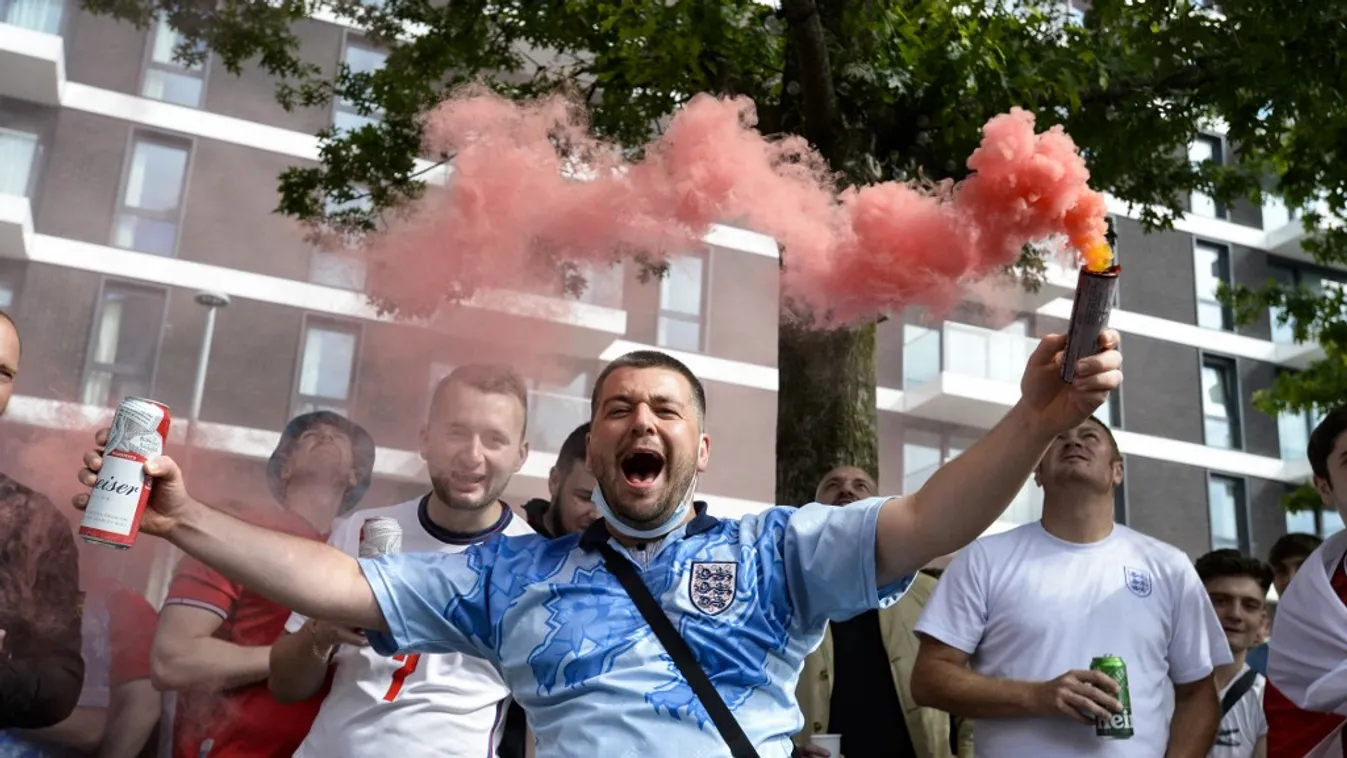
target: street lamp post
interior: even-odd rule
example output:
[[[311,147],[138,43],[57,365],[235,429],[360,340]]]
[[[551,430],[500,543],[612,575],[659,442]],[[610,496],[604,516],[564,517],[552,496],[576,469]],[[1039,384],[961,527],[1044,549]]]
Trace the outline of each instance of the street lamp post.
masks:
[[[189,413],[182,458],[180,464],[184,472],[190,470],[197,437],[197,429],[212,345],[217,311],[229,305],[231,299],[225,293],[210,291],[199,291],[194,298],[196,303],[206,308],[206,320],[201,344]],[[147,597],[156,607],[160,606],[166,596],[171,574],[179,556],[177,549],[166,543],[160,543],[157,565],[151,573],[146,593]]]

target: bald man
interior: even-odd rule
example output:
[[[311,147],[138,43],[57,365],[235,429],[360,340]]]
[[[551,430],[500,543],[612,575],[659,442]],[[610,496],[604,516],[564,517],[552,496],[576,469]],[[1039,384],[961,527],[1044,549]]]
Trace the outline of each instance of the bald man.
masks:
[[[919,572],[909,590],[898,603],[885,609],[867,611],[847,621],[831,623],[819,648],[806,659],[796,691],[806,725],[796,739],[801,757],[826,758],[828,751],[808,743],[812,734],[841,734],[841,754],[847,758],[944,758],[973,756],[972,722],[960,721],[956,754],[950,737],[951,719],[945,712],[917,706],[910,693],[910,679],[919,644],[913,630],[937,581],[932,576]],[[878,491],[873,477],[855,466],[841,466],[827,473],[818,484],[815,499],[821,503],[840,507],[873,496]]]

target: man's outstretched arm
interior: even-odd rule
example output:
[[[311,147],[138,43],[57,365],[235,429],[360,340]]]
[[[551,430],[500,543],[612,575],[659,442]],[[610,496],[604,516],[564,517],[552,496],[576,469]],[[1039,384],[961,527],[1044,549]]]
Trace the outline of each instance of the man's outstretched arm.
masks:
[[[1028,361],[1021,384],[1022,398],[991,431],[962,454],[943,466],[913,495],[889,500],[881,509],[876,528],[876,583],[882,588],[916,571],[935,558],[954,552],[980,536],[1014,499],[1054,438],[1087,419],[1122,382],[1118,334],[1108,329],[1100,337],[1104,351],[1081,361],[1073,384],[1062,382],[1060,370],[1065,337],[1056,335],[1044,337]]]
[[[155,479],[148,507],[142,518],[142,531],[165,538],[202,563],[279,604],[302,614],[362,628],[386,631],[388,627],[369,584],[355,558],[325,544],[253,525],[197,501],[187,494],[178,465],[166,456],[148,461],[144,469]],[[78,473],[80,483],[92,487],[102,464],[101,449],[85,453],[85,468]],[[74,497],[75,506],[81,510],[88,505],[87,493]],[[97,444],[104,444],[107,432],[103,429],[96,438]]]

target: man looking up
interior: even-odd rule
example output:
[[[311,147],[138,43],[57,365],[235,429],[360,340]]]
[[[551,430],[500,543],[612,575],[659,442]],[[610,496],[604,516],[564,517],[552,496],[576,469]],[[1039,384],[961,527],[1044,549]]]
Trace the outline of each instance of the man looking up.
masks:
[[[1347,531],[1339,531],[1322,543],[1299,567],[1280,598],[1270,640],[1264,709],[1268,724],[1268,758],[1340,758],[1347,749],[1343,728],[1347,712],[1347,596]],[[1330,412],[1311,434],[1307,449],[1315,487],[1325,508],[1334,508],[1347,519],[1347,405]]]
[[[1196,560],[1195,566],[1220,620],[1231,649],[1233,662],[1216,667],[1214,680],[1224,709],[1215,742],[1208,758],[1266,758],[1267,725],[1263,712],[1264,677],[1246,665],[1246,654],[1260,641],[1266,616],[1266,598],[1273,579],[1273,572],[1265,563],[1232,549],[1223,549],[1207,553]]]
[[[358,632],[346,627],[294,614],[286,626],[290,633],[272,645],[269,686],[276,699],[287,704],[320,695],[331,662],[335,668],[330,689],[308,734],[294,755],[298,758],[357,758],[380,755],[402,758],[475,758],[495,754],[501,742],[503,714],[510,695],[498,672],[484,659],[461,654],[382,656],[369,649]],[[435,387],[419,448],[432,485],[426,495],[397,505],[358,511],[336,521],[329,543],[352,557],[358,555],[363,522],[372,518],[395,519],[402,529],[402,551],[457,553],[496,536],[533,533],[500,497],[526,459],[527,390],[521,378],[504,366],[465,365],[455,370]]]
[[[80,697],[84,676],[81,644],[78,555],[69,523],[45,496],[0,473],[0,730],[14,728],[37,728],[53,726],[71,715]],[[9,315],[0,310],[0,416],[6,411],[20,367],[21,345],[17,327]]]
[[[1220,717],[1212,670],[1232,661],[1228,643],[1192,563],[1180,550],[1114,522],[1114,489],[1123,479],[1123,462],[1110,430],[1093,417],[1059,433],[1039,464],[1034,479],[1043,489],[1042,519],[977,541],[959,553],[944,572],[916,628],[922,640],[911,684],[916,703],[974,719],[978,758],[1069,757],[1203,758],[1211,747]],[[1103,672],[1087,670],[1095,656],[1119,655],[1126,666],[1134,737],[1110,740],[1096,735],[1096,721],[1123,712],[1117,684]]]
[[[177,568],[162,610],[154,642],[151,673],[157,689],[182,691],[175,713],[174,758],[289,758],[303,739],[320,705],[319,699],[282,707],[264,686],[268,673],[270,646],[282,632],[291,611],[190,557]],[[373,440],[363,428],[334,413],[321,411],[298,416],[287,425],[267,465],[268,483],[281,508],[242,509],[244,517],[268,528],[252,527],[265,534],[282,534],[319,545],[335,517],[353,511],[371,482],[375,450]]]
[[[257,528],[192,499],[172,459],[156,458],[145,470],[157,479],[142,527],[301,613],[363,628],[379,653],[467,653],[494,663],[528,715],[538,757],[725,755],[726,739],[745,743],[768,755],[786,756],[802,722],[791,691],[806,654],[819,645],[827,624],[897,600],[918,568],[975,538],[1006,508],[1053,439],[1091,414],[1122,381],[1116,331],[1101,334],[1101,352],[1079,361],[1074,383],[1060,379],[1064,336],[1046,336],[1028,361],[1018,402],[1004,420],[909,497],[871,498],[841,508],[819,505],[774,508],[736,520],[714,518],[695,498],[697,476],[710,464],[705,390],[686,365],[654,350],[630,353],[610,363],[595,381],[586,465],[596,478],[595,505],[604,516],[581,534],[550,541],[535,536],[498,538],[460,553],[403,554],[357,561],[335,549]],[[636,607],[626,587],[667,615],[711,680],[721,731]],[[78,480],[90,486],[103,460],[96,449],[87,453]]]
[[[806,727],[798,738],[802,755],[826,757],[826,750],[809,744],[810,734],[829,733],[841,735],[841,756],[848,758],[945,758],[951,757],[951,719],[947,713],[917,706],[911,697],[910,680],[919,643],[914,631],[921,612],[936,584],[936,578],[918,571],[903,598],[888,608],[867,610],[849,620],[831,622],[819,648],[806,659],[796,692]],[[872,496],[879,490],[870,474],[856,467],[840,466],[827,473],[817,486],[815,501],[841,507]],[[956,745],[960,755],[972,757],[972,723],[963,721]]]

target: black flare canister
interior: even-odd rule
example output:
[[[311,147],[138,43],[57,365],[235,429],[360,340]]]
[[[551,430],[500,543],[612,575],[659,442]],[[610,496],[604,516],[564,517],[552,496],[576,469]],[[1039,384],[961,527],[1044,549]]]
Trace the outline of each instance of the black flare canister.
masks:
[[[1102,271],[1090,271],[1083,267],[1080,270],[1069,326],[1061,374],[1064,381],[1070,383],[1074,381],[1078,360],[1100,352],[1099,335],[1107,327],[1121,269],[1121,265],[1114,265]]]

